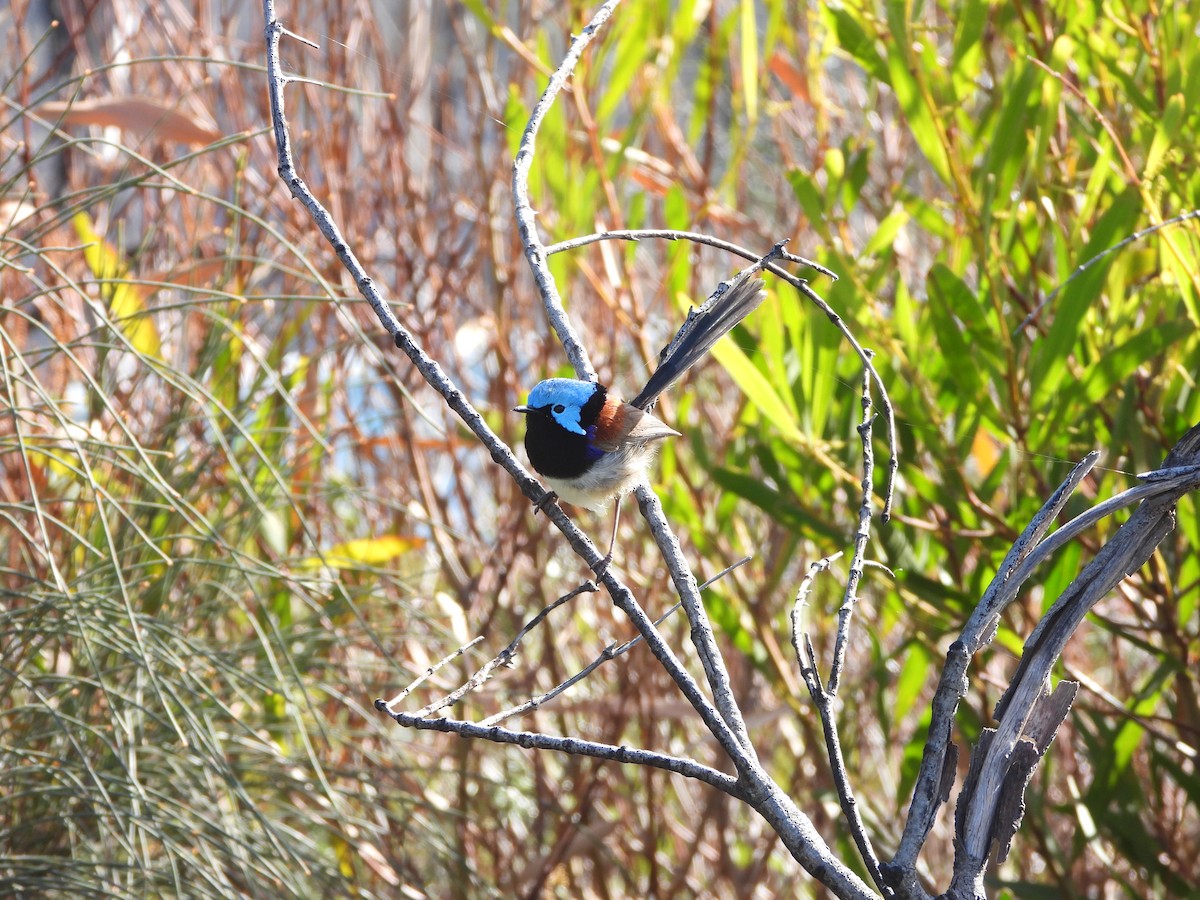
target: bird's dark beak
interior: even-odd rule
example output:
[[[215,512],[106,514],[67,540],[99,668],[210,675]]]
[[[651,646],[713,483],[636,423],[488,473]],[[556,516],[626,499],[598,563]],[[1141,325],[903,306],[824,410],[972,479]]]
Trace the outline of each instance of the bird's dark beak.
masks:
[[[512,411],[524,414],[527,414],[533,411],[533,409],[525,405],[520,405],[513,408]]]

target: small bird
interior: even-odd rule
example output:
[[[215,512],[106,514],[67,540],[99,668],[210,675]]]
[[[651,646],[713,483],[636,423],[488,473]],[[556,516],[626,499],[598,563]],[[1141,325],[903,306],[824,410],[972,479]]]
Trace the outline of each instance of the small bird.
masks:
[[[680,434],[649,412],[657,398],[709,352],[713,345],[760,305],[765,297],[762,279],[746,276],[737,279],[697,310],[692,310],[681,329],[660,356],[660,365],[634,399],[626,403],[598,382],[561,378],[545,379],[533,388],[526,403],[513,409],[527,416],[525,446],[531,465],[561,499],[596,511],[605,508],[610,501],[634,489],[643,479],[661,441]]]

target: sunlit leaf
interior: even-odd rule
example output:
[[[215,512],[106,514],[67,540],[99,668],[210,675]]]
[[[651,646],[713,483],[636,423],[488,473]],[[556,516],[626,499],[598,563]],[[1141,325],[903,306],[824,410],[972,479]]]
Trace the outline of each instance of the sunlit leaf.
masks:
[[[325,566],[336,568],[355,568],[363,566],[379,567],[384,566],[414,549],[423,546],[424,540],[420,538],[383,535],[378,537],[357,539],[337,544],[325,551],[319,556],[304,557],[298,564],[300,568],[313,569]]]
[[[85,213],[81,212],[72,217],[72,221],[80,239],[86,243],[83,249],[84,258],[106,297],[110,313],[137,352],[149,356],[159,356],[160,343],[156,326],[147,314],[142,292],[137,285],[125,280],[128,276],[127,267],[116,250],[95,231],[91,218]]]

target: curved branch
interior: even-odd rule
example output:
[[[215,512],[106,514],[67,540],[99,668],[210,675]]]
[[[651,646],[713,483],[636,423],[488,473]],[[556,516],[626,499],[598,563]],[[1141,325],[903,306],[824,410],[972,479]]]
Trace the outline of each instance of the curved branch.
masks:
[[[894,410],[886,385],[872,362],[873,353],[862,346],[839,315],[809,285],[806,279],[795,275],[776,263],[770,261],[763,268],[792,285],[825,315],[851,346],[880,393],[880,404],[884,412],[886,440],[889,450],[889,459],[882,506],[881,521],[886,524],[890,519],[894,496],[895,476],[899,466],[898,445]],[[543,249],[546,256],[605,240],[623,240],[637,242],[643,239],[685,240],[719,249],[752,261],[760,259],[759,254],[740,246],[702,233],[664,229],[640,229],[601,232],[557,243]],[[838,276],[830,270],[808,259],[782,251],[778,256],[790,262],[807,266],[836,280]]]
[[[620,0],[607,0],[580,34],[574,38],[567,53],[554,73],[531,115],[523,134],[513,164],[512,189],[517,227],[524,251],[540,293],[547,316],[578,376],[587,380],[596,381],[596,374],[585,349],[567,316],[546,262],[547,252],[538,234],[535,219],[536,214],[528,200],[528,179],[534,158],[537,132],[554,101],[577,64],[580,57],[597,32],[607,21]]]
[[[660,239],[670,241],[684,240],[718,249],[754,261],[759,258],[757,254],[740,246],[703,233],[668,229],[625,229],[600,232],[560,242],[544,248],[547,256],[606,240],[622,240],[637,243],[644,239]],[[833,271],[809,259],[782,250],[778,256],[785,261],[807,266],[837,282],[838,277]],[[768,264],[767,270],[782,275],[781,271]]]

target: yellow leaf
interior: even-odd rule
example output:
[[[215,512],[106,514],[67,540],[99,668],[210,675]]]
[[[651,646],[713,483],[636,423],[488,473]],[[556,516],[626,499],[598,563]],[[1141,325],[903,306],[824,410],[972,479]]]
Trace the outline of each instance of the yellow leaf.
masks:
[[[970,458],[980,478],[985,479],[993,470],[999,461],[1004,448],[1003,444],[993,436],[981,427],[974,435],[970,454]]]
[[[740,23],[741,52],[740,57],[742,84],[747,120],[752,123],[757,120],[758,108],[758,68],[759,60],[756,17],[756,5],[753,0],[742,0]]]
[[[310,569],[326,566],[337,568],[352,568],[363,565],[372,566],[381,566],[410,550],[422,546],[424,541],[419,538],[385,535],[380,537],[352,540],[339,544],[326,551],[322,557],[310,556],[300,561],[300,567]]]
[[[159,357],[161,346],[155,323],[145,314],[143,295],[136,286],[122,281],[127,275],[127,268],[116,250],[95,231],[92,221],[86,213],[80,212],[72,220],[77,233],[86,245],[83,250],[85,261],[95,278],[101,283],[103,294],[107,300],[110,314],[137,352],[144,355]]]

